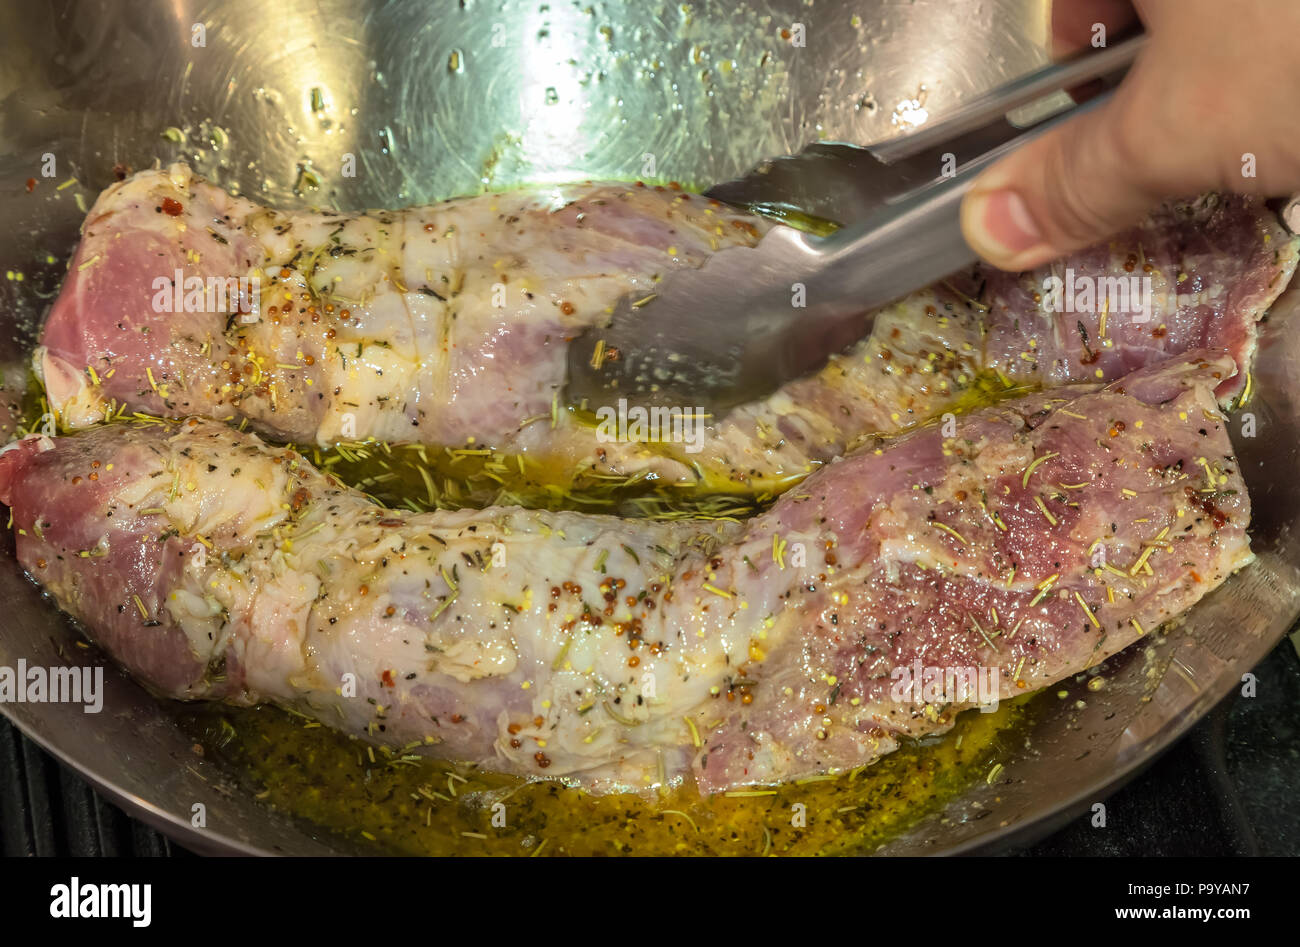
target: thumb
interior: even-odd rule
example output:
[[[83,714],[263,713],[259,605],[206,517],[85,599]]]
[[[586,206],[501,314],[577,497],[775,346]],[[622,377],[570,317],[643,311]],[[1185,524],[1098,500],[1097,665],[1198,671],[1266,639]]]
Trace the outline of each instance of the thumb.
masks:
[[[1127,99],[1122,88],[1111,101],[1066,123],[1000,160],[977,178],[961,207],[961,225],[966,240],[981,257],[1004,270],[1023,271],[1096,243],[1134,223],[1167,196],[1149,182],[1157,177],[1147,172],[1140,134],[1129,135],[1125,129],[1141,128],[1126,115]]]

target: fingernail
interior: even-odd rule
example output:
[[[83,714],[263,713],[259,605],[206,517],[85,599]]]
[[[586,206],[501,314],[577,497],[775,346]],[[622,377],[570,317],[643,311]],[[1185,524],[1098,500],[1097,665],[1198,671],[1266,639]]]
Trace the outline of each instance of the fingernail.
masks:
[[[963,217],[967,238],[981,255],[1003,261],[1018,257],[1033,249],[1041,247],[1044,243],[1042,233],[1034,221],[1024,200],[1015,192],[1007,188],[970,195]]]

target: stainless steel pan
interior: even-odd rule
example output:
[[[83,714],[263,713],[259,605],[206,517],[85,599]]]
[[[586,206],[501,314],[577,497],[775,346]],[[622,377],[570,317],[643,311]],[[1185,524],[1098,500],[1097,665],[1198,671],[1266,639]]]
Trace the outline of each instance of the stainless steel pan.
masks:
[[[655,175],[699,186],[737,176],[761,157],[789,153],[820,137],[863,143],[886,139],[1045,62],[1046,4],[1038,0],[855,0],[711,0],[697,3],[479,0],[373,4],[328,0],[202,4],[176,0],[92,1],[39,4],[2,0],[0,9],[0,251],[0,361],[12,383],[74,245],[86,202],[112,180],[114,165],[136,169],[183,156],[217,182],[281,206],[393,207],[524,182]],[[1300,294],[1292,292],[1275,309],[1265,331],[1249,412],[1257,436],[1235,438],[1255,505],[1254,545],[1260,560],[1203,602],[1167,641],[1133,649],[1110,663],[1102,690],[1069,681],[1069,698],[1046,700],[994,786],[983,783],[884,848],[887,853],[958,852],[1003,844],[1085,810],[1186,731],[1279,641],[1300,611],[1300,457],[1300,333],[1289,328]],[[344,852],[343,842],[268,811],[195,750],[166,708],[109,667],[104,712],[87,716],[77,705],[0,704],[18,726],[133,812],[201,852]],[[15,565],[8,539],[0,558],[0,664],[97,661]],[[206,806],[206,828],[191,825],[197,803]],[[52,157],[56,176],[41,176]]]

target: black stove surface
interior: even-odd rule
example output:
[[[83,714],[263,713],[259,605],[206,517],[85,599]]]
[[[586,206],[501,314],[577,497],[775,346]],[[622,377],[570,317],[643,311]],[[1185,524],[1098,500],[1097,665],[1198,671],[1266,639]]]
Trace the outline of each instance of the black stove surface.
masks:
[[[1084,816],[1018,853],[1022,855],[1165,856],[1300,855],[1300,809],[1292,804],[1300,779],[1300,657],[1291,640],[1285,640],[1254,672],[1258,680],[1254,698],[1232,694],[1183,740],[1107,801],[1108,827],[1096,830]],[[188,851],[106,802],[83,779],[39,749],[5,721],[0,721],[0,854],[8,856],[191,856]]]

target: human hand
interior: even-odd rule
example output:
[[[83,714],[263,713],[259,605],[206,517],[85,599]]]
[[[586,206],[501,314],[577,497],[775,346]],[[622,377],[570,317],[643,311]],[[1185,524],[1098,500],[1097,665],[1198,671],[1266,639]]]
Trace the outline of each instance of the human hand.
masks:
[[[1293,42],[1300,36],[1300,3],[1288,0],[1120,0],[1057,0],[1051,13],[1055,52],[1068,53],[1089,44],[1094,24],[1104,24],[1108,35],[1118,35],[1140,17],[1150,39],[1111,102],[1058,128],[998,162],[978,177],[962,205],[962,226],[968,243],[985,259],[1003,269],[1023,271],[1102,240],[1135,222],[1160,202],[1214,189],[1274,197],[1300,190],[1300,61]]]

